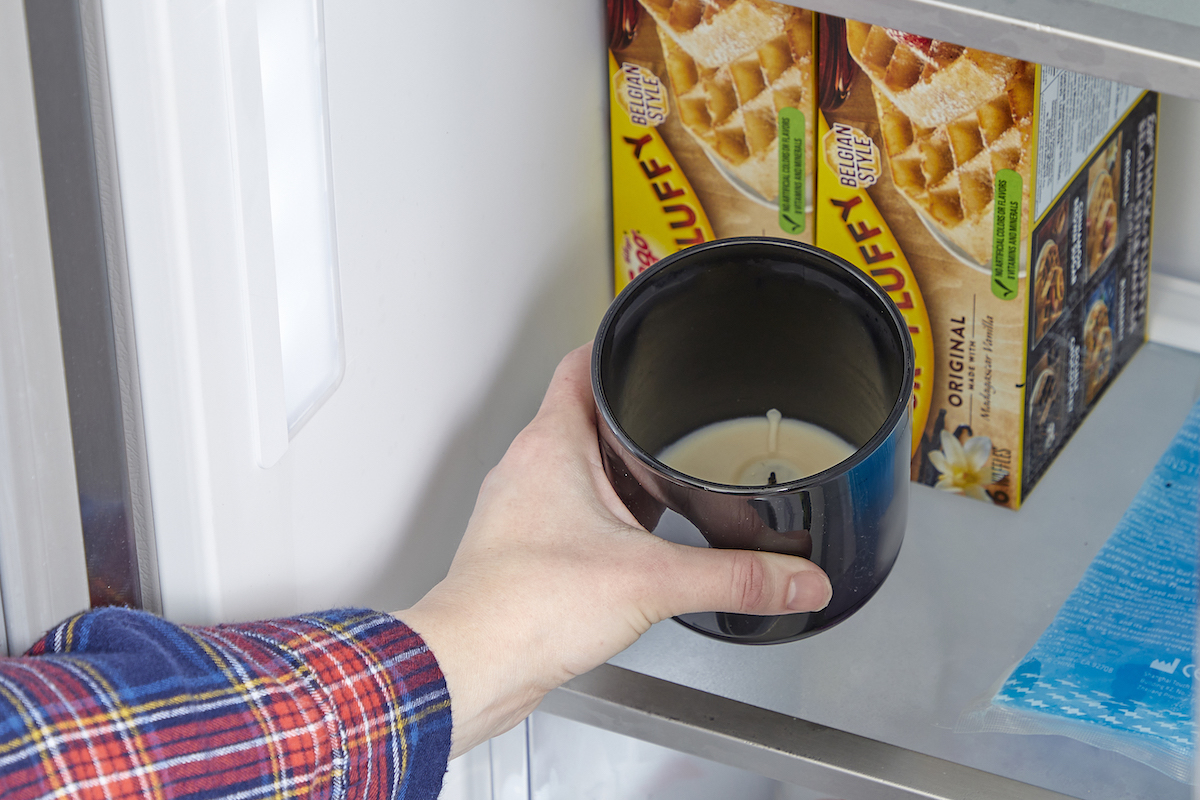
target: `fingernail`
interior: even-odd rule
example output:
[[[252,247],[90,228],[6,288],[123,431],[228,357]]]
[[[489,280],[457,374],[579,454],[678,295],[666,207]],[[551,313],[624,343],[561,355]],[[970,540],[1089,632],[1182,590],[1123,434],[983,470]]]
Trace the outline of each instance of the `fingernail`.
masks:
[[[827,607],[832,595],[832,589],[827,579],[823,574],[807,571],[794,574],[790,581],[786,604],[788,610],[809,612],[819,610]]]

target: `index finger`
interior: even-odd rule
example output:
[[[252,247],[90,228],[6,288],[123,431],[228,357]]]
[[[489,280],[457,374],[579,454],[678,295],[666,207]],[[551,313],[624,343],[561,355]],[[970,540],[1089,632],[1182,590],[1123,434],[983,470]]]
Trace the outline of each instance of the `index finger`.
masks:
[[[591,361],[592,343],[590,342],[568,353],[559,363],[541,404],[535,422],[539,417],[544,421],[557,419],[567,424],[573,433],[584,429],[594,438],[595,424],[595,404],[591,384]]]

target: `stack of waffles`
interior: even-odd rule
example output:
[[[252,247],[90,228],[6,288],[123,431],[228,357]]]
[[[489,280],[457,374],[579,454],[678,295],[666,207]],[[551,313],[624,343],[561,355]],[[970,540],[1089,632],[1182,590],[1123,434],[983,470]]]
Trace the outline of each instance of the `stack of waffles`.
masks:
[[[1102,299],[1097,299],[1089,309],[1083,329],[1085,355],[1084,365],[1086,396],[1089,403],[1094,399],[1107,380],[1112,366],[1114,351],[1114,339],[1109,317],[1108,304]]]
[[[1035,274],[1035,295],[1036,299],[1035,312],[1035,338],[1039,340],[1062,313],[1065,301],[1065,278],[1059,250],[1055,241],[1049,240],[1043,245],[1038,257]]]
[[[995,172],[1012,168],[1022,176],[1023,206],[1028,208],[1030,142],[1034,96],[1034,65],[1013,59],[854,21],[847,21],[847,45],[851,55],[870,79],[894,185],[939,234],[977,264],[986,265],[991,259]]]
[[[778,193],[778,148],[777,115],[781,108],[794,107],[806,113],[806,171],[811,175],[812,154],[813,56],[812,13],[766,0],[640,0],[650,15],[655,18],[681,123],[721,168],[767,201],[775,200]]]
[[[1102,262],[1115,247],[1117,235],[1117,209],[1112,178],[1109,172],[1103,170],[1091,184],[1088,195],[1087,214],[1087,248],[1089,268],[1089,274],[1096,271]]]

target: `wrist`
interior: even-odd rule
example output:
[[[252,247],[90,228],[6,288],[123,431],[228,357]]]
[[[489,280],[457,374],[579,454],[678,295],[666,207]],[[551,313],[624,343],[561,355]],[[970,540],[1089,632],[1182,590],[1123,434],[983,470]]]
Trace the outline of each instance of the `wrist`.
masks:
[[[438,663],[445,681],[450,699],[452,726],[450,759],[456,758],[484,741],[509,729],[526,717],[539,702],[543,693],[520,678],[529,675],[528,653],[515,654],[506,633],[497,630],[475,615],[465,617],[427,596],[415,606],[393,614],[419,635]],[[509,663],[515,655],[522,663]]]

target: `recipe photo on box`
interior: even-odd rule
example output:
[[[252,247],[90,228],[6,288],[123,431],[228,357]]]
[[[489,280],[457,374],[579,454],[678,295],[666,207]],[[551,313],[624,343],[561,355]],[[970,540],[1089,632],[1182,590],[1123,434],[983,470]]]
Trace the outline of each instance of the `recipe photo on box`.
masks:
[[[909,317],[917,361],[916,414],[913,480],[1016,509],[1110,381],[1145,338],[1150,217],[1157,122],[1157,96],[1132,87],[852,20],[821,15],[818,22],[819,80],[817,244],[850,260],[881,282]]]

